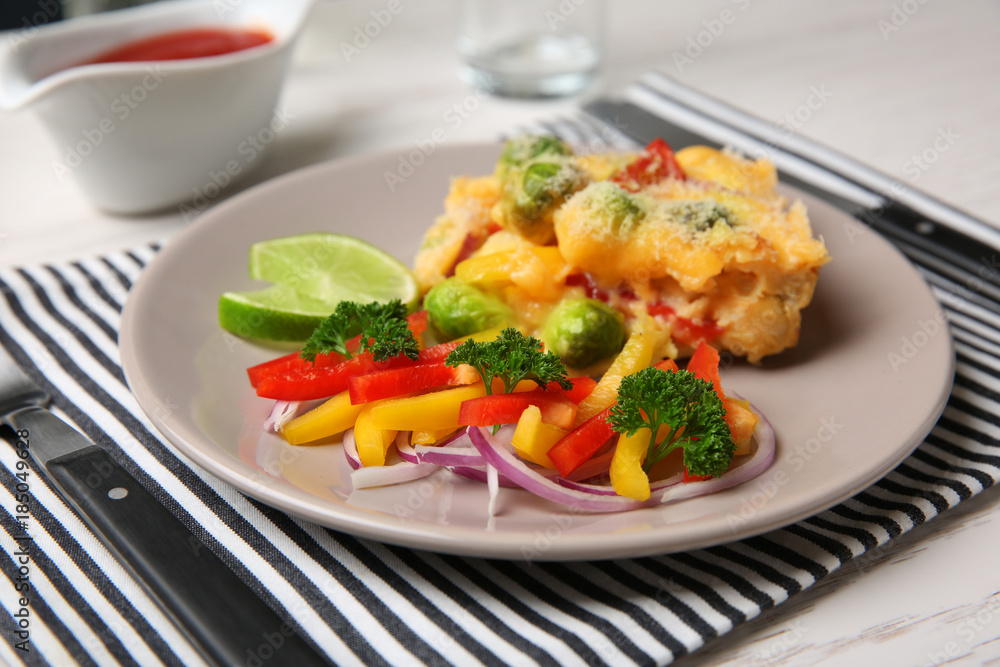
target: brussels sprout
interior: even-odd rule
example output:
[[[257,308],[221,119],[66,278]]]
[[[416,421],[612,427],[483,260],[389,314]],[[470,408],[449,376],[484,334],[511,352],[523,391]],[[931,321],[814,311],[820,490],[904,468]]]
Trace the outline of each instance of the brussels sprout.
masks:
[[[500,300],[457,278],[452,277],[440,282],[427,293],[424,299],[424,308],[428,311],[430,322],[436,333],[444,340],[451,340],[469,335],[476,332],[505,324],[510,318],[509,308]]]
[[[553,219],[554,212],[570,195],[586,186],[588,178],[585,172],[571,162],[545,159],[544,161],[535,161],[509,171],[504,182],[502,197],[495,212],[500,224],[534,243],[542,245],[549,243],[554,238]]]
[[[722,224],[726,226],[731,226],[729,219],[730,213],[728,209],[714,201],[691,201],[677,203],[670,208],[671,217],[685,224],[691,231],[698,232],[708,231],[718,224]]]
[[[572,149],[563,141],[557,137],[549,135],[534,136],[528,135],[511,139],[506,142],[496,167],[496,176],[502,180],[506,178],[508,171],[512,168],[519,167],[529,161],[542,157],[565,157],[574,155]]]
[[[557,353],[570,368],[583,369],[610,358],[621,350],[625,341],[624,315],[599,300],[580,298],[563,300],[550,314],[544,327],[543,338],[546,348]]]
[[[625,235],[631,233],[646,216],[646,211],[639,197],[610,182],[599,182],[589,185],[583,193],[581,202],[585,209],[580,215],[589,220],[596,228],[609,230],[613,233]]]

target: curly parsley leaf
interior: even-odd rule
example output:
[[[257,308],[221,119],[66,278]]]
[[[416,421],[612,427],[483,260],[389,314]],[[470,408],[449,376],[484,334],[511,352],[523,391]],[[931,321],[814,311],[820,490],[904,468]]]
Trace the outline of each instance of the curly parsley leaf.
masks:
[[[445,360],[445,365],[452,366],[467,364],[475,368],[483,379],[488,394],[492,394],[492,382],[495,377],[502,381],[505,393],[511,393],[521,380],[531,380],[543,387],[554,381],[565,389],[572,389],[572,384],[567,378],[565,365],[557,355],[550,351],[544,352],[542,342],[533,337],[524,335],[515,328],[509,327],[502,330],[497,339],[486,342],[466,341],[451,352]]]
[[[399,299],[384,303],[373,303],[361,304],[346,301],[338,304],[334,312],[320,324],[306,342],[300,357],[313,362],[318,354],[338,353],[347,358],[351,358],[352,354],[347,345],[351,337],[360,332],[360,351],[368,351],[377,362],[402,354],[414,360],[419,357],[419,345],[409,328],[406,308]]]
[[[691,474],[717,477],[726,472],[736,451],[730,430],[725,421],[725,407],[709,382],[700,379],[688,371],[669,372],[651,366],[622,379],[618,392],[617,404],[611,409],[608,419],[614,430],[631,436],[643,428],[650,428],[652,435],[643,469],[647,472],[674,449],[683,448],[684,465]],[[664,429],[667,435],[658,437]]]
[[[365,304],[359,308],[359,314],[362,324],[360,349],[371,353],[374,361],[380,361],[403,354],[412,360],[419,358],[419,345],[408,326],[406,306],[398,299],[385,304],[373,303]]]

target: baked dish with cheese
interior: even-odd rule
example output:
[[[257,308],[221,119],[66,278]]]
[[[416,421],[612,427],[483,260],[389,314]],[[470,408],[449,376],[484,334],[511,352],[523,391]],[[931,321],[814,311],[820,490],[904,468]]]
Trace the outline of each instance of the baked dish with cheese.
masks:
[[[523,136],[507,142],[493,174],[454,178],[442,213],[426,233],[413,266],[433,324],[443,339],[457,338],[490,327],[513,323],[561,355],[574,373],[601,373],[634,330],[656,337],[658,354],[665,358],[686,357],[701,340],[754,363],[798,344],[802,309],[810,304],[821,266],[830,260],[823,242],[813,236],[805,206],[778,193],[776,170],[767,159],[750,160],[732,152],[696,145],[674,152],[660,139],[641,152],[579,155],[555,136]]]

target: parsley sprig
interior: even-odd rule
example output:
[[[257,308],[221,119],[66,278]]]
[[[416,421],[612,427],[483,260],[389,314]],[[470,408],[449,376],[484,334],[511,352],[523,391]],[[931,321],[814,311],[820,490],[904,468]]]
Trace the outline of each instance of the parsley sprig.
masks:
[[[340,302],[333,313],[320,324],[306,342],[300,357],[314,362],[317,355],[335,352],[351,359],[352,354],[346,345],[351,337],[360,332],[360,352],[368,351],[377,362],[402,354],[415,361],[419,356],[419,346],[410,329],[407,319],[407,308],[397,299],[386,303],[372,303],[360,304],[348,301]]]
[[[672,372],[653,367],[649,367],[623,378],[619,387],[617,403],[611,410],[608,420],[616,432],[631,436],[643,428],[651,429],[649,448],[643,467],[645,473],[674,449],[682,448],[685,467],[691,474],[718,477],[727,471],[735,452],[735,445],[725,418],[724,405],[710,383],[687,371]],[[665,437],[657,438],[662,426],[668,428]]]
[[[475,368],[483,379],[487,394],[492,394],[492,383],[494,378],[500,379],[504,386],[504,393],[511,393],[521,380],[531,380],[543,387],[554,381],[568,391],[573,385],[567,378],[565,365],[557,355],[551,351],[545,352],[541,341],[536,338],[524,335],[514,327],[506,327],[495,340],[486,342],[467,340],[457,347],[446,357],[445,364],[453,367],[462,364],[467,364]]]

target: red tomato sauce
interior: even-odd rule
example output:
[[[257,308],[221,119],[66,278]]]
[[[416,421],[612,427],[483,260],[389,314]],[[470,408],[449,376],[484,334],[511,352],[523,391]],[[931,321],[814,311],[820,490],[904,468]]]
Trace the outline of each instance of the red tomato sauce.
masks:
[[[82,63],[88,64],[123,62],[176,60],[214,56],[231,53],[261,45],[273,41],[273,35],[265,30],[257,29],[237,29],[210,27],[204,27],[167,32],[124,43]]]

